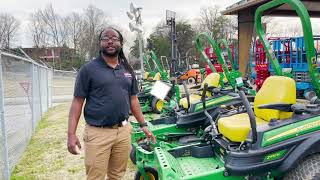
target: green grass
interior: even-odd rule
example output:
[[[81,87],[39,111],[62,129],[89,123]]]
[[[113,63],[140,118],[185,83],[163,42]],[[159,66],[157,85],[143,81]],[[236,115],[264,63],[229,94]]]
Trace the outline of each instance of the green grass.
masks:
[[[47,112],[37,126],[36,131],[32,137],[26,150],[21,158],[19,163],[15,168],[11,175],[12,180],[52,180],[56,179],[77,180],[85,179],[84,156],[83,149],[80,155],[71,155],[67,150],[66,144],[67,120],[70,104],[64,104],[52,108]],[[135,170],[134,165],[129,161],[128,168],[124,178],[125,180],[133,179]],[[84,123],[83,117],[79,122],[77,133],[82,145],[83,145],[82,138]]]

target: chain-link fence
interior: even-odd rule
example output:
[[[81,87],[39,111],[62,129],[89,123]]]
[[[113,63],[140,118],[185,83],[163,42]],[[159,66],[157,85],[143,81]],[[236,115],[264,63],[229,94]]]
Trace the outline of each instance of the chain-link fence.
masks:
[[[43,114],[51,107],[53,103],[65,101],[71,99],[75,77],[75,73],[73,72],[55,71],[45,66],[39,64],[31,59],[22,57],[11,53],[0,51],[0,128],[0,180],[6,180],[10,179],[10,174],[19,160],[26,148],[38,122]]]
[[[53,92],[53,98],[52,96],[53,105],[56,105],[63,102],[70,101],[73,97],[73,93],[75,80],[76,76],[76,72],[70,71],[68,71],[54,70],[53,75],[53,84],[52,88]]]

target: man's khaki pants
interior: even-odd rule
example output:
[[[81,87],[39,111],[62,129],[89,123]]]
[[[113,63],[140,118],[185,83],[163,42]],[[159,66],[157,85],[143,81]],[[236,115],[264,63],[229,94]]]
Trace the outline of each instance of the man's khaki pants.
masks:
[[[85,166],[86,170],[87,180],[105,180],[108,175],[108,180],[120,180],[123,176],[126,170],[129,155],[131,147],[131,135],[132,127],[129,122],[127,125],[113,129],[114,128],[102,128],[86,125],[83,138],[84,139],[85,159]]]

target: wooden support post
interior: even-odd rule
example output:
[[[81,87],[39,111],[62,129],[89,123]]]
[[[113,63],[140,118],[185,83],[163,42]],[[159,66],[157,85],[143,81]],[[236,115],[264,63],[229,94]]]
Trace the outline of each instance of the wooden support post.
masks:
[[[246,69],[248,65],[249,61],[249,54],[251,43],[253,33],[254,25],[254,12],[250,11],[242,11],[238,13],[238,27],[239,33],[238,31],[239,55],[239,61],[238,59],[239,64],[239,68],[240,72],[243,74],[243,78],[246,74]]]

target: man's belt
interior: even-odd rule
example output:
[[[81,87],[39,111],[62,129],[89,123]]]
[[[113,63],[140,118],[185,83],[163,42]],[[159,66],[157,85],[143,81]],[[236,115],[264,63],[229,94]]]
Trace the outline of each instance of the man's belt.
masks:
[[[126,123],[127,125],[127,119],[124,120],[116,124],[112,125],[94,125],[88,124],[88,125],[100,128],[107,128],[116,129],[125,125]]]

